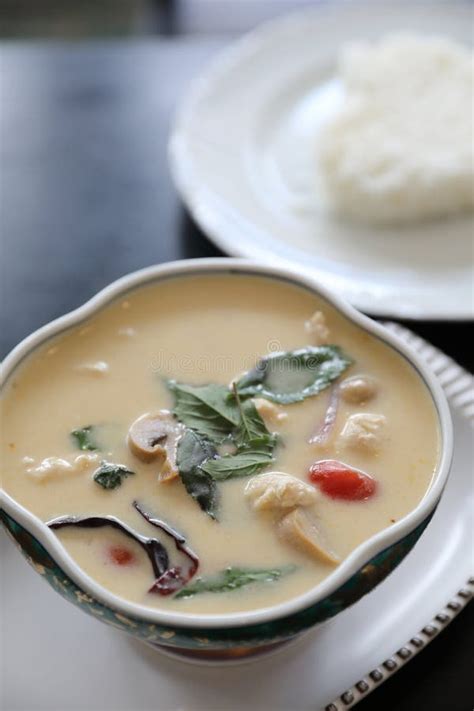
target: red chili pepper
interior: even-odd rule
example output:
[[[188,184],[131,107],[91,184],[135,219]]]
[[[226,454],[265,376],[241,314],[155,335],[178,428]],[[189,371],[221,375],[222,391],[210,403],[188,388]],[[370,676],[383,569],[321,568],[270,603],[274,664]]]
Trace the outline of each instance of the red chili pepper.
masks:
[[[317,485],[323,493],[332,498],[355,501],[367,500],[375,494],[378,486],[377,481],[363,471],[356,469],[336,460],[321,460],[313,464],[309,471],[309,477],[311,481]]]
[[[121,566],[128,565],[135,561],[135,557],[132,551],[124,547],[116,545],[118,546],[111,546],[108,552],[111,560],[114,563]]]

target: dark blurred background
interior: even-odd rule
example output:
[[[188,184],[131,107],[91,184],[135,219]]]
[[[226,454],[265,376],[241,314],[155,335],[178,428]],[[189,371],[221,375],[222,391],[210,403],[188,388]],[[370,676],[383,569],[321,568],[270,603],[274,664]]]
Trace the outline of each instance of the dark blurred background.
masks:
[[[159,34],[230,33],[245,31],[261,21],[304,5],[315,5],[311,0],[0,0],[0,36],[4,38],[34,38],[79,39],[97,37],[121,37]]]
[[[339,0],[0,0],[1,85],[2,108],[0,112],[1,207],[0,289],[4,303],[16,300],[16,313],[0,313],[0,358],[33,329],[77,306],[115,278],[142,266],[178,258],[219,255],[219,251],[188,218],[168,173],[166,145],[173,114],[195,75],[234,37],[268,19],[302,7],[335,5]],[[472,370],[474,351],[466,348],[467,328],[456,324],[417,323],[408,325]],[[42,275],[37,275],[36,261],[47,256]],[[19,294],[18,284],[28,284],[27,290]],[[94,252],[94,269],[90,269],[90,252]]]

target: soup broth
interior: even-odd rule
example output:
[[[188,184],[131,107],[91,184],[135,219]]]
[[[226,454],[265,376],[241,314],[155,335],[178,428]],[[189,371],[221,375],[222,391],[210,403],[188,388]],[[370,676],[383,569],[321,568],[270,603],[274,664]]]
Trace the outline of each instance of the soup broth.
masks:
[[[424,383],[404,358],[374,337],[363,332],[312,292],[284,281],[252,275],[207,275],[173,278],[136,289],[82,324],[47,342],[20,365],[4,387],[2,403],[2,452],[4,488],[13,498],[45,522],[56,520],[55,532],[72,557],[90,577],[119,596],[151,608],[196,613],[236,612],[270,606],[297,596],[318,584],[363,541],[402,518],[418,504],[428,489],[439,457],[439,434],[436,410]],[[153,556],[136,536],[157,540]],[[159,519],[170,531],[151,524],[149,518]]]

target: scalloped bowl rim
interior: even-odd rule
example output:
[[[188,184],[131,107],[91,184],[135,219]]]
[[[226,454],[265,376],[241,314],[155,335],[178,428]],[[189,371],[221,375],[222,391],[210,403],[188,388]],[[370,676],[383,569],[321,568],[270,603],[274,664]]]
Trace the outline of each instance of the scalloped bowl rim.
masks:
[[[0,489],[0,506],[40,542],[65,573],[83,590],[114,611],[154,624],[182,628],[234,628],[276,621],[310,608],[337,590],[376,555],[401,540],[425,520],[434,509],[441,495],[449,473],[453,449],[452,423],[449,408],[440,384],[414,351],[396,336],[317,283],[316,279],[293,269],[245,259],[209,258],[184,260],[151,266],[121,277],[106,287],[81,306],[43,326],[22,341],[4,358],[0,388],[24,359],[48,340],[76,326],[92,317],[101,309],[132,290],[163,279],[191,276],[212,272],[253,274],[285,281],[307,289],[321,297],[352,322],[396,350],[413,366],[428,388],[438,414],[441,447],[438,464],[429,488],[419,504],[398,522],[374,535],[362,543],[326,578],[308,591],[280,604],[251,611],[221,614],[201,614],[169,612],[130,602],[112,593],[88,576],[73,559],[46,524]]]

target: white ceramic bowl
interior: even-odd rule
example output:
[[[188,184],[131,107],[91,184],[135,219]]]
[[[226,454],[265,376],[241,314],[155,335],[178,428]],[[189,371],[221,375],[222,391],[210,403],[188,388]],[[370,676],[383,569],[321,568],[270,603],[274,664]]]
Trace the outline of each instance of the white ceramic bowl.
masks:
[[[268,608],[230,614],[196,615],[152,609],[122,599],[105,589],[84,573],[63,547],[55,534],[39,519],[2,490],[0,516],[5,527],[32,564],[58,592],[97,618],[121,628],[150,643],[201,656],[226,655],[236,656],[287,640],[306,629],[331,617],[355,602],[388,575],[411,549],[434,513],[447,480],[452,456],[452,424],[447,402],[439,384],[414,352],[394,335],[328,291],[307,275],[301,276],[292,270],[239,259],[198,259],[171,263],[150,267],[123,277],[106,288],[81,307],[41,328],[23,341],[8,355],[3,364],[2,384],[8,380],[25,357],[49,339],[86,321],[109,303],[146,284],[166,279],[206,273],[234,274],[239,273],[259,275],[293,283],[309,290],[321,297],[359,327],[386,343],[410,362],[428,387],[438,414],[441,444],[439,462],[430,488],[418,506],[398,522],[373,536],[355,549],[327,578],[310,590],[290,600]]]

